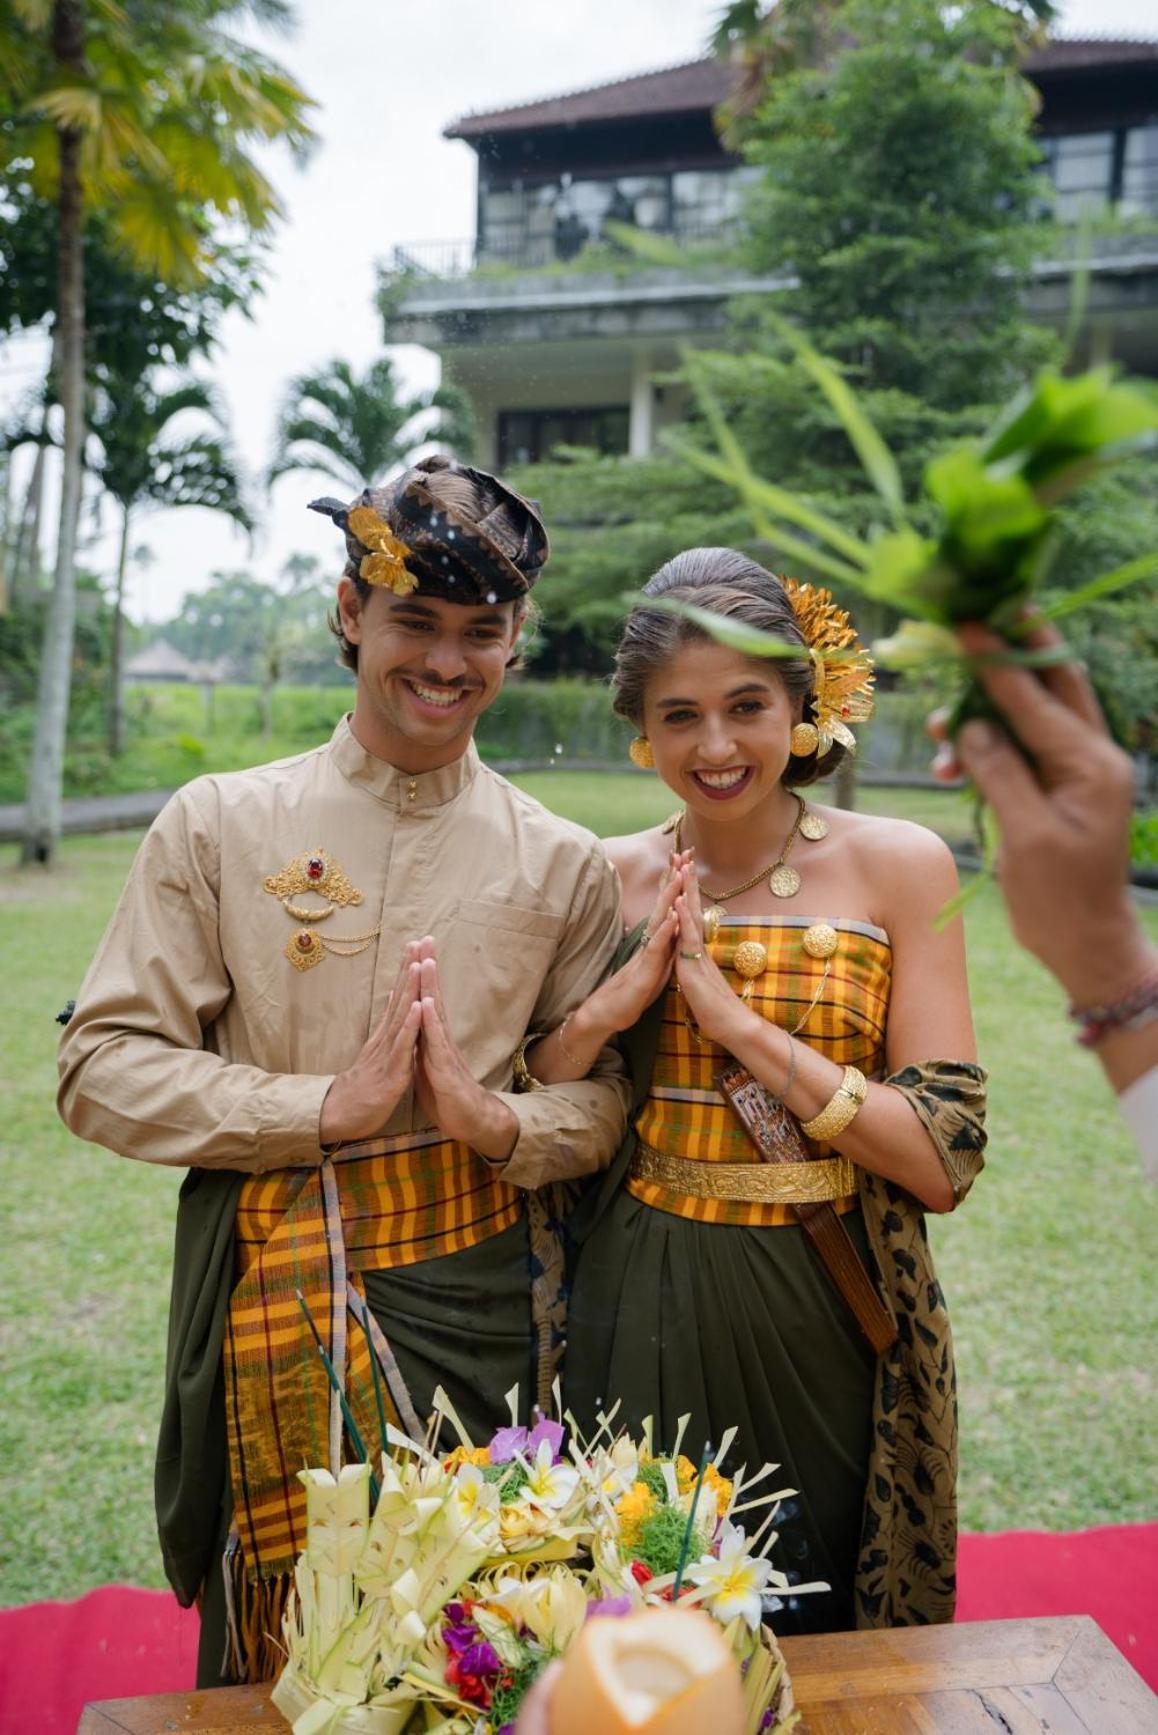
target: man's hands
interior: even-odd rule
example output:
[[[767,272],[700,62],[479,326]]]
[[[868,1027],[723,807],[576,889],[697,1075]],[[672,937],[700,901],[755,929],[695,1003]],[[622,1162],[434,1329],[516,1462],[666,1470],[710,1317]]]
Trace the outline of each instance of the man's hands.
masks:
[[[355,1141],[378,1134],[412,1084],[417,1039],[422,1025],[421,968],[418,958],[418,943],[408,944],[391,994],[381,1019],[352,1066],[336,1076],[323,1102],[319,1124],[319,1138],[322,1146]]]
[[[475,1080],[450,1034],[441,994],[432,938],[420,941],[420,999],[422,1027],[414,1075],[415,1092],[424,1115],[449,1138],[463,1141],[488,1160],[504,1161],[511,1155],[518,1136],[518,1121],[509,1106]]]
[[[352,1066],[335,1078],[323,1102],[319,1125],[321,1144],[348,1143],[376,1135],[388,1120],[407,1091],[413,1089],[423,1113],[449,1138],[463,1140],[488,1160],[505,1161],[517,1142],[518,1121],[509,1107],[475,1080],[449,1033],[438,977],[432,937],[408,943],[383,1016]]]

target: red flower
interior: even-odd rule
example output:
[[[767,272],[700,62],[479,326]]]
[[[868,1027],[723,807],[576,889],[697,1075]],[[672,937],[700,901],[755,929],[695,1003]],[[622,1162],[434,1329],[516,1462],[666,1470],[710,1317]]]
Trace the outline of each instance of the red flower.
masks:
[[[633,1560],[630,1564],[630,1571],[636,1583],[642,1586],[651,1580],[654,1575],[651,1569],[643,1562],[639,1560]]]

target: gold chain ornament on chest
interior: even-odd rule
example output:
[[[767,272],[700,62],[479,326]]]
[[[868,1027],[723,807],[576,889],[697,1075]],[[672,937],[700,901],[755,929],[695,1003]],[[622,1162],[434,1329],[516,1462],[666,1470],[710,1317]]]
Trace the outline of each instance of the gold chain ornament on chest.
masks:
[[[282,951],[296,970],[306,972],[322,962],[327,953],[337,957],[352,957],[367,949],[380,935],[380,924],[368,933],[353,935],[331,935],[324,938],[315,931],[317,924],[328,919],[338,907],[358,906],[363,902],[363,895],[331,854],[321,847],[297,855],[279,873],[264,877],[263,890],[278,898],[290,920],[307,925],[290,937]],[[326,901],[316,906],[294,902],[295,897],[311,893]]]

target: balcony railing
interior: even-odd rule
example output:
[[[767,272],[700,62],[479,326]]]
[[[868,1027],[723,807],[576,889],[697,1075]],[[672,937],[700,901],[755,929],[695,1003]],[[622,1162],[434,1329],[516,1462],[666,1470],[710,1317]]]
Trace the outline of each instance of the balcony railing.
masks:
[[[525,228],[490,229],[483,238],[409,243],[393,247],[390,263],[393,272],[442,280],[454,280],[488,267],[512,270],[537,270],[577,263],[580,270],[626,263],[663,265],[664,253],[638,252],[608,236],[594,235],[587,229],[557,225],[549,233],[531,234]],[[650,229],[641,233],[673,248],[691,253],[727,248],[737,240],[738,224],[730,222],[684,224],[677,230]]]

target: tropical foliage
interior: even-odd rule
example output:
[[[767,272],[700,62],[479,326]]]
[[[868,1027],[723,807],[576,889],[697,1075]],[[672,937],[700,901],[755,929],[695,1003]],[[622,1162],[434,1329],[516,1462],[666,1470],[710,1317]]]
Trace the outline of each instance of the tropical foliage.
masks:
[[[112,0],[15,0],[0,17],[0,112],[4,125],[0,183],[53,208],[57,222],[57,280],[53,317],[55,385],[63,414],[62,483],[53,606],[45,612],[36,740],[29,776],[24,860],[51,862],[60,828],[60,796],[76,613],[75,554],[83,475],[86,362],[84,232],[90,212],[104,212],[116,245],[137,265],[169,283],[194,285],[211,262],[220,232],[262,233],[278,215],[277,199],[256,158],[256,146],[281,139],[300,152],[310,139],[307,97],[277,65],[238,33],[251,23],[286,23],[285,0],[157,0],[146,9],[124,8]]]
[[[404,464],[422,443],[442,441],[467,457],[474,436],[468,406],[463,395],[449,387],[408,396],[401,394],[394,361],[383,355],[360,374],[341,358],[296,377],[290,384],[279,418],[269,482],[292,471],[312,470],[329,476],[350,496],[383,480],[389,471]]]

